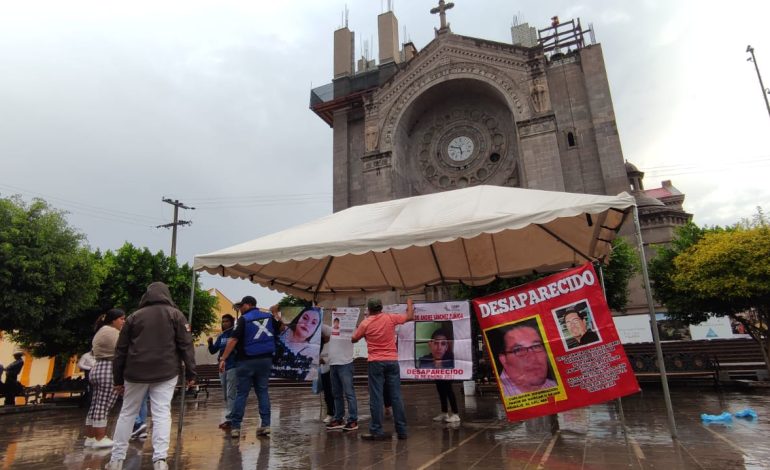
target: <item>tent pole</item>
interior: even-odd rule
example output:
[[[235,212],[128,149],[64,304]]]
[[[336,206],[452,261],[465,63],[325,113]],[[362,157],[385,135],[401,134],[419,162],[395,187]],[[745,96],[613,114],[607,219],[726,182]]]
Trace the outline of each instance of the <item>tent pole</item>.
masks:
[[[183,429],[183,423],[185,411],[185,398],[187,386],[186,373],[185,367],[183,362],[182,367],[182,377],[181,379],[182,383],[180,397],[181,401],[180,406],[180,415],[178,425],[178,438],[180,437]],[[190,301],[189,304],[189,314],[188,319],[190,326],[191,334],[192,336],[192,327],[193,311],[195,290],[196,274],[194,270],[192,271]]]
[[[650,320],[650,326],[652,331],[661,378],[670,432],[673,439],[678,438],[669,388],[667,378],[665,366],[656,317],[647,267],[647,263],[642,238],[637,205],[633,205],[633,214],[635,229],[635,233],[638,244],[638,249],[641,262],[643,281],[643,287],[645,291],[648,304]]]

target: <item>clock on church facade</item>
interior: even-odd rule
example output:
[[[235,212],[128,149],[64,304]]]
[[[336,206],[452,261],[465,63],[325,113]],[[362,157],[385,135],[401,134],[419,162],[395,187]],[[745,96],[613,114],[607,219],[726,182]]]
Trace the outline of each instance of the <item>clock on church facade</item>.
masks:
[[[346,27],[335,30],[335,69],[332,83],[311,91],[311,108],[333,128],[334,211],[352,206],[482,184],[600,194],[614,194],[629,189],[600,44],[585,45],[580,22],[559,23],[538,32],[525,24],[512,28],[513,39],[529,35],[530,41],[504,43],[454,34],[443,17],[434,39],[419,52],[412,43],[398,43],[398,23],[392,11],[378,16],[379,44],[379,64],[363,59],[353,64],[354,34]],[[557,46],[547,41],[551,36],[560,38]]]

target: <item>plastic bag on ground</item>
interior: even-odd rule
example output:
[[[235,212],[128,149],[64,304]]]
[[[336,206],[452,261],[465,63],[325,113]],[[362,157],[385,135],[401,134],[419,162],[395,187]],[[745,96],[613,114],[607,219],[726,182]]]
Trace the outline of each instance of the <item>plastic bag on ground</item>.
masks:
[[[728,423],[732,421],[732,415],[727,412],[723,412],[722,414],[718,415],[701,414],[701,418],[703,422],[707,423],[716,422]]]

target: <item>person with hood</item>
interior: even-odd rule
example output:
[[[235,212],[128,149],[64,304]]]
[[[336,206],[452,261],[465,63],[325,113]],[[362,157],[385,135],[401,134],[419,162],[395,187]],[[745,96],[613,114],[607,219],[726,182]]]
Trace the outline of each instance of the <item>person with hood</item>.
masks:
[[[128,317],[119,335],[113,362],[113,379],[116,392],[123,394],[123,403],[115,431],[111,459],[106,468],[110,470],[122,470],[133,425],[145,394],[149,392],[153,416],[153,470],[167,470],[168,466],[166,462],[171,432],[171,401],[180,371],[180,365],[184,362],[187,387],[194,384],[196,375],[193,343],[189,324],[186,318],[173,301],[167,285],[161,282],[152,282],[138,304],[140,308]]]

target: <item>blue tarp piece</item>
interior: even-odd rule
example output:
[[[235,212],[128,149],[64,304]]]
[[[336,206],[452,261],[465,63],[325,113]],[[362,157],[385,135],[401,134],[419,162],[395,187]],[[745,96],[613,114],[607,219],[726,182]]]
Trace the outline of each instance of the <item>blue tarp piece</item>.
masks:
[[[746,408],[746,409],[739,411],[734,414],[736,418],[757,419],[758,415],[757,414],[754,410],[750,408]]]
[[[722,414],[718,415],[701,414],[701,418],[704,423],[719,422],[724,423],[728,423],[732,421],[732,415],[727,412],[723,412]]]

